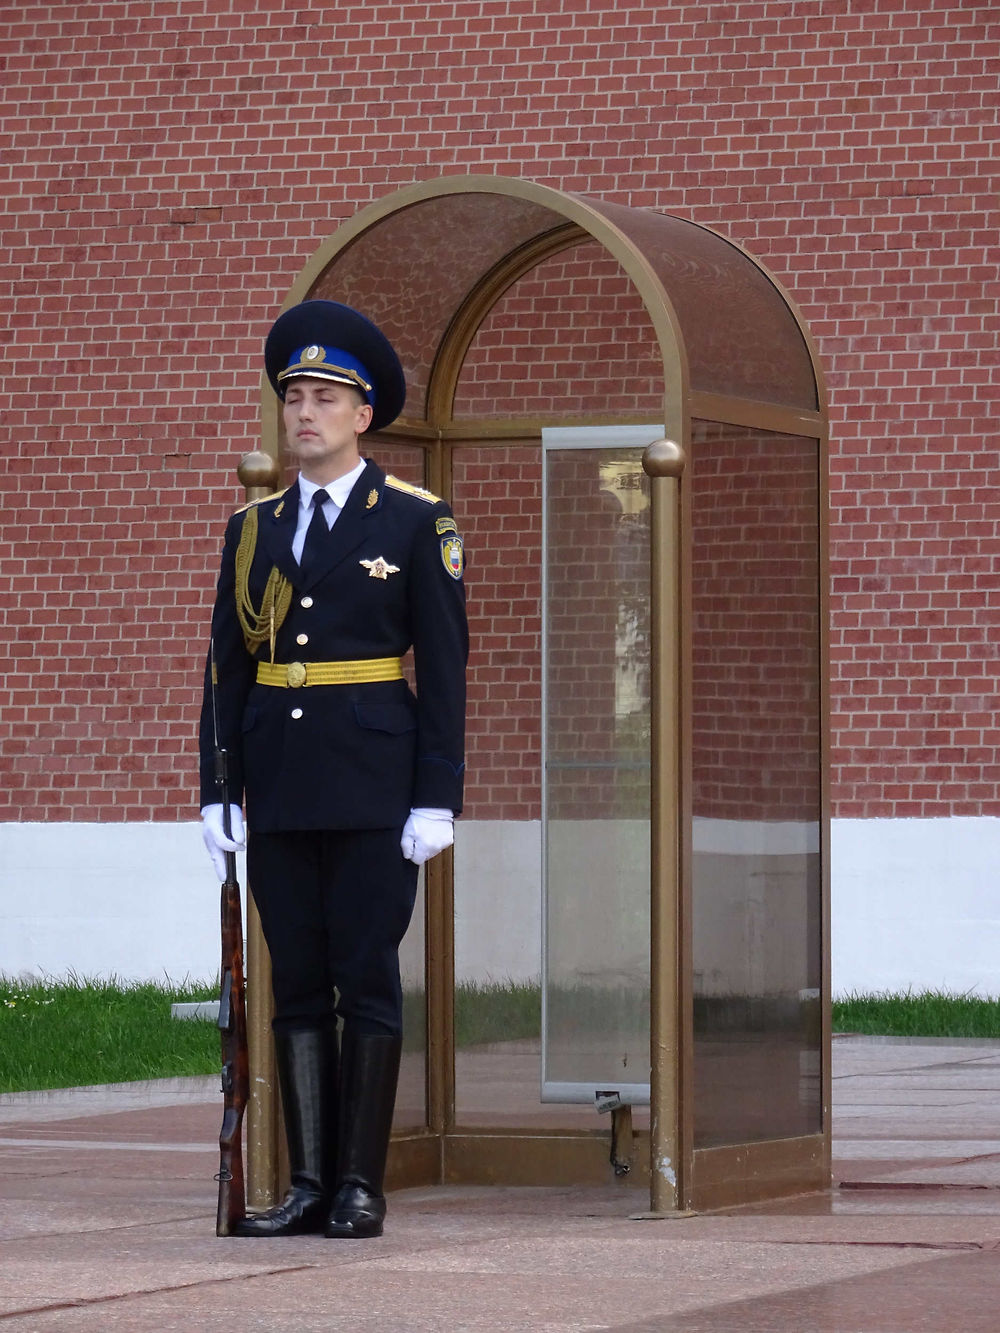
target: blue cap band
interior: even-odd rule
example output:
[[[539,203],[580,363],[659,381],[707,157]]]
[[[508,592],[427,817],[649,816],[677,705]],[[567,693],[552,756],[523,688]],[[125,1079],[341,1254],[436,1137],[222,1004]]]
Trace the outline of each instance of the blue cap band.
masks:
[[[293,355],[287,367],[276,376],[279,384],[291,378],[307,376],[351,385],[362,392],[369,404],[374,404],[375,397],[372,379],[362,362],[344,350],[314,343],[298,349]]]

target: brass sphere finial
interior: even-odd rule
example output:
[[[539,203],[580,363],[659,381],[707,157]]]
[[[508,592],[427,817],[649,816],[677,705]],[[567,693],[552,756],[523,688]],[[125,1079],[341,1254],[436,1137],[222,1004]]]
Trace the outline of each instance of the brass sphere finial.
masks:
[[[650,477],[665,477],[678,478],[682,476],[686,465],[686,455],[682,446],[671,439],[663,438],[648,445],[644,452],[642,460],[643,469]]]
[[[240,482],[246,490],[247,499],[256,499],[272,492],[278,488],[280,474],[277,461],[264,451],[256,450],[245,455],[238,464],[237,473]]]

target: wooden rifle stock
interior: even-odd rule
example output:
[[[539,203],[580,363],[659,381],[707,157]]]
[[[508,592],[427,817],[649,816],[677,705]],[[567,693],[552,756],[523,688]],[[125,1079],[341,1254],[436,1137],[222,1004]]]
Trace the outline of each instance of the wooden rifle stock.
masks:
[[[247,1215],[242,1135],[243,1118],[249,1096],[249,1075],[243,947],[242,912],[235,853],[228,851],[225,855],[226,877],[221,887],[221,924],[222,946],[220,1010],[218,1024],[221,1034],[222,1064],[221,1078],[224,1101],[224,1117],[219,1139],[220,1168],[216,1177],[219,1187],[216,1233],[220,1236],[230,1235],[236,1223]],[[231,828],[226,751],[216,748],[216,779],[223,805],[223,826],[227,837],[231,838]]]

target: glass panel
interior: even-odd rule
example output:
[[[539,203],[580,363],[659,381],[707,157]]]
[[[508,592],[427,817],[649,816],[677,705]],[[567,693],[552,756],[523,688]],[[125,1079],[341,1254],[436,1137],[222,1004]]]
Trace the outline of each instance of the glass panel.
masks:
[[[400,948],[400,967],[403,992],[403,1051],[393,1123],[396,1130],[426,1127],[427,1121],[427,1083],[426,1070],[427,1048],[425,948],[425,910],[424,873],[420,871],[417,899],[411,924]]]
[[[701,1147],[820,1132],[821,801],[818,444],[815,440],[700,422],[694,423],[691,474],[693,526],[692,581],[693,691],[693,945],[695,1044],[695,1145]]]
[[[427,1123],[427,1054],[424,874],[421,870],[415,907],[410,926],[400,948],[400,967],[403,992],[403,1053],[393,1123],[395,1130],[423,1128]],[[369,451],[383,470],[416,485],[425,485],[425,455],[422,449],[399,442],[372,440]],[[409,655],[404,662],[404,669],[412,682],[412,664]]]
[[[518,248],[566,223],[565,216],[538,204],[494,194],[446,195],[413,205],[373,225],[330,263],[309,293],[359,307],[383,328],[401,356],[408,377],[407,417],[421,420],[433,362],[443,335],[463,300],[490,269]],[[733,243],[684,219],[591,199],[584,201],[622,231],[648,261],[667,294],[678,319],[689,365],[691,389],[814,409],[817,403],[815,379],[807,346],[791,309],[772,280]],[[641,371],[616,380],[604,400],[613,407],[626,385],[631,394],[643,380]],[[533,359],[544,342],[515,350],[523,367],[526,351]],[[620,320],[615,333],[629,334],[637,326],[629,320]],[[500,415],[510,414],[510,379]],[[618,265],[596,244],[595,251],[624,276]],[[656,300],[656,293],[644,292],[645,299]],[[511,309],[510,295],[501,299]],[[523,371],[516,382],[524,388]]]
[[[468,554],[466,579],[471,639],[465,808],[455,830],[455,917],[456,1117],[459,1127],[563,1126],[579,1112],[540,1105],[541,1021],[540,657],[541,549],[541,456],[537,439],[499,445],[457,447],[453,457],[453,505]]]
[[[816,385],[810,354],[794,314],[774,282],[742,250],[715,233],[683,219],[592,199],[592,206],[622,230],[649,261],[668,295],[678,320],[688,360],[691,389],[765,401],[812,410],[817,407]]]
[[[422,420],[426,395],[435,354],[450,321],[471,289],[498,261],[530,239],[565,222],[549,209],[517,199],[489,194],[463,194],[428,200],[391,215],[366,231],[325,269],[309,293],[310,297],[337,300],[360,309],[381,327],[401,357],[407,377],[406,417]]]
[[[662,436],[662,426],[545,430],[545,495],[544,794],[545,908],[543,1097],[593,1106],[597,1091],[618,1092],[623,1101],[649,1101],[649,488],[641,464],[642,446]]]

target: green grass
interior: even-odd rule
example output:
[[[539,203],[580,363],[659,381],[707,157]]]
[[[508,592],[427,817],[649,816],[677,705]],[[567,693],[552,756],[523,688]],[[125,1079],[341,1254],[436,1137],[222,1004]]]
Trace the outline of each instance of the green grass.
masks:
[[[170,1014],[170,1004],[218,998],[216,984],[164,985],[71,979],[66,981],[20,982],[0,976],[0,1092],[47,1089],[210,1073],[220,1069],[220,1035],[214,1023],[173,1020]]]
[[[837,1032],[849,1032],[873,1035],[1000,1039],[1000,1003],[997,999],[968,994],[950,994],[939,991],[907,992],[903,994],[883,992],[867,993],[852,993],[833,1003],[833,1029]]]
[[[180,986],[79,979],[27,983],[0,976],[0,1093],[217,1073],[220,1066],[220,1035],[213,1021],[171,1019],[171,1003],[217,999],[217,983],[192,983]],[[536,1036],[540,1033],[540,987],[503,982],[456,988],[456,1041],[461,1046]],[[421,1049],[425,1042],[424,993],[413,991],[404,994],[404,1027],[407,1049]]]
[[[541,1030],[541,990],[539,985],[521,984],[509,980],[484,984],[464,983],[455,988],[455,1042],[457,1047],[509,1040],[538,1038]]]
[[[217,1073],[220,1063],[220,1036],[211,1021],[180,1021],[170,1018],[171,1003],[216,999],[216,983],[162,984],[80,980],[23,983],[0,976],[0,1093]],[[833,1002],[833,1030],[874,1035],[1000,1038],[1000,1000],[933,992],[851,994]],[[456,1041],[457,1047],[537,1037],[540,1031],[540,987],[508,981],[480,985],[464,984],[455,989]],[[423,993],[411,992],[404,997],[408,1048],[420,1048],[423,1040]],[[572,992],[573,1012],[585,1026],[598,1024],[605,1000],[582,990]],[[552,1003],[568,1002],[557,994]]]

